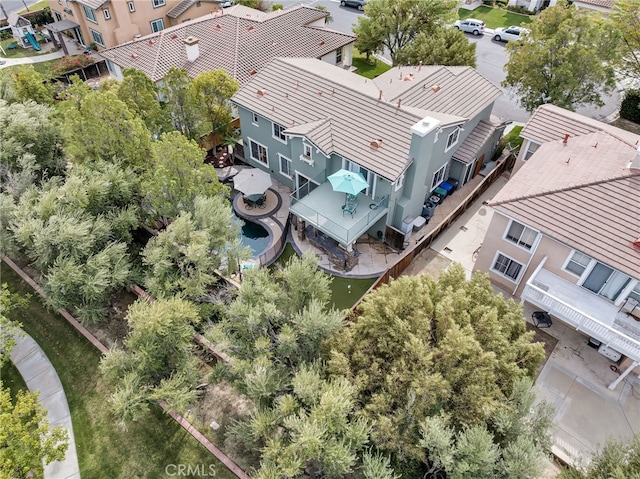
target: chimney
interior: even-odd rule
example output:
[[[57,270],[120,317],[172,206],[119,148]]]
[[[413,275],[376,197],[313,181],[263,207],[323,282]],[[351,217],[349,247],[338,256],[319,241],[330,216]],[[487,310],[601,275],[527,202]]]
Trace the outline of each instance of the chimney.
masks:
[[[199,42],[197,38],[190,36],[183,40],[186,48],[187,58],[189,62],[193,62],[198,59],[200,55],[199,48]]]
[[[570,136],[569,134],[565,134],[563,141],[564,144],[566,145],[568,142],[568,140]]]

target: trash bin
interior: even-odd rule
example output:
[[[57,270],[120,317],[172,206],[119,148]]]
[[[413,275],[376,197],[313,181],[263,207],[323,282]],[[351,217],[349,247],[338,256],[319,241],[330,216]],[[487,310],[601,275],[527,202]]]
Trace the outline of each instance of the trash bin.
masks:
[[[453,185],[447,182],[444,182],[442,183],[438,186],[442,188],[447,192],[447,196],[449,196],[454,190],[455,189]]]
[[[448,178],[445,182],[453,186],[453,191],[457,190],[459,187],[459,180],[457,180],[453,178]]]

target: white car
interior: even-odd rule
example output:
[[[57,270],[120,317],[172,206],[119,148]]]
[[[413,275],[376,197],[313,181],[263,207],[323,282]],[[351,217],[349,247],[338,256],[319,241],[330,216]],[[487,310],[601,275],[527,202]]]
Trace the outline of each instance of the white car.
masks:
[[[480,35],[484,33],[485,25],[483,21],[471,18],[464,20],[457,20],[454,25],[455,28],[464,32],[471,33],[474,35]]]
[[[529,30],[521,27],[515,26],[511,26],[507,28],[495,28],[494,33],[493,39],[497,41],[502,41],[506,42],[511,41],[516,41],[521,39],[530,32]]]
[[[223,8],[227,8],[232,6],[233,4],[233,0],[222,0],[220,3],[220,7]]]

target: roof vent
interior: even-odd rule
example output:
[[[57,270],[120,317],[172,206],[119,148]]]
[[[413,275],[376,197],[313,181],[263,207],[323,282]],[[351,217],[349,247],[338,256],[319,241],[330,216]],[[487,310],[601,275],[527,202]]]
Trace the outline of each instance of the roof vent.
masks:
[[[634,241],[630,242],[631,247],[637,251],[640,251],[640,237]]]
[[[247,29],[248,32],[250,32],[254,30],[256,28],[253,26],[249,26]]]
[[[397,107],[400,108],[401,106],[401,98],[399,98],[397,103]]]
[[[404,81],[412,81],[414,76],[413,72],[412,74],[411,72],[410,74],[404,77],[403,80]]]
[[[178,38],[177,34],[172,34],[170,37],[170,39],[175,40]]]
[[[383,141],[382,139],[378,139],[370,142],[369,146],[373,149],[379,149],[382,145]]]
[[[152,39],[151,38],[148,42],[148,45],[151,46],[155,45],[156,41]]]
[[[253,69],[249,71],[249,75],[252,76],[256,74],[258,72],[254,69]]]
[[[563,145],[564,144],[566,145],[568,142],[568,140],[570,136],[569,134],[565,134],[563,141]]]
[[[441,89],[442,88],[438,85],[432,85],[431,90],[435,93],[439,92]]]
[[[317,93],[320,97],[322,95],[322,91],[318,91]]]
[[[261,97],[263,97],[267,94],[267,90],[265,89],[261,89],[257,90],[257,95]]]
[[[378,100],[382,100],[382,96],[383,94],[382,90],[379,90]]]
[[[218,30],[222,30],[223,26],[222,25],[218,23],[219,24],[216,24],[215,28]]]
[[[325,44],[325,43],[322,39],[318,44],[320,46],[326,45]]]
[[[139,55],[135,53],[134,52],[131,56],[132,59],[134,60],[140,57],[139,56]]]

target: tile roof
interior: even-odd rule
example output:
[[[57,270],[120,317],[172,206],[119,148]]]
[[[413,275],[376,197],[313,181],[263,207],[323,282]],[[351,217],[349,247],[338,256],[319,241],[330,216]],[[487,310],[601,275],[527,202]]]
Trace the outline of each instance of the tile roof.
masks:
[[[481,147],[485,145],[498,126],[498,125],[486,120],[481,120],[458,148],[453,155],[453,157],[466,163],[469,163],[475,160],[477,154]]]
[[[558,107],[550,104],[546,104],[539,107],[533,114],[520,134],[524,138],[532,140],[537,143],[541,144],[545,142],[564,138],[567,133],[571,136],[576,136],[597,131],[605,131],[617,138],[628,143],[633,144],[637,143],[640,138],[640,136],[613,126]]]
[[[640,191],[640,170],[628,168],[638,153],[637,148],[603,131],[598,131],[571,138],[565,144],[562,139],[544,143],[509,181],[489,205],[495,209],[516,219],[631,276],[640,277],[640,254],[630,244],[640,236],[640,203],[637,196]]]
[[[198,18],[141,38],[100,52],[101,56],[123,68],[132,67],[142,70],[154,81],[160,81],[171,67],[184,68],[192,78],[202,72],[223,68],[242,84],[249,80],[252,73],[258,71],[274,57],[282,56],[319,58],[355,41],[355,36],[338,32],[314,24],[323,22],[328,13],[307,7],[301,6],[275,12],[254,14],[255,10],[239,5],[225,10]],[[199,40],[199,58],[193,62],[188,62],[185,47],[182,40],[192,35]]]
[[[613,8],[614,4],[613,0],[574,0],[574,3],[580,4],[581,3],[608,8],[610,9]]]
[[[375,83],[383,92],[383,97],[392,102],[401,99],[403,104],[467,119],[474,117],[503,94],[500,89],[487,80],[474,69],[469,67],[425,66],[397,66],[375,78]]]
[[[111,0],[71,0],[82,5],[86,5],[88,7],[93,9],[97,9],[106,3]]]
[[[183,0],[175,6],[166,13],[167,16],[173,19],[177,18],[190,8],[194,4],[199,0]]]
[[[437,118],[452,119],[452,115],[442,114],[402,103],[399,107],[397,101],[388,101],[378,88],[378,83],[316,59],[292,58],[277,58],[267,65],[232,98],[234,102],[286,127],[285,133],[306,136],[327,155],[335,152],[346,157],[392,181],[402,174],[410,161],[407,157],[411,140],[410,128],[426,116]],[[382,138],[382,145],[378,148],[370,147],[371,142]],[[464,122],[465,118],[455,117],[460,122]]]

